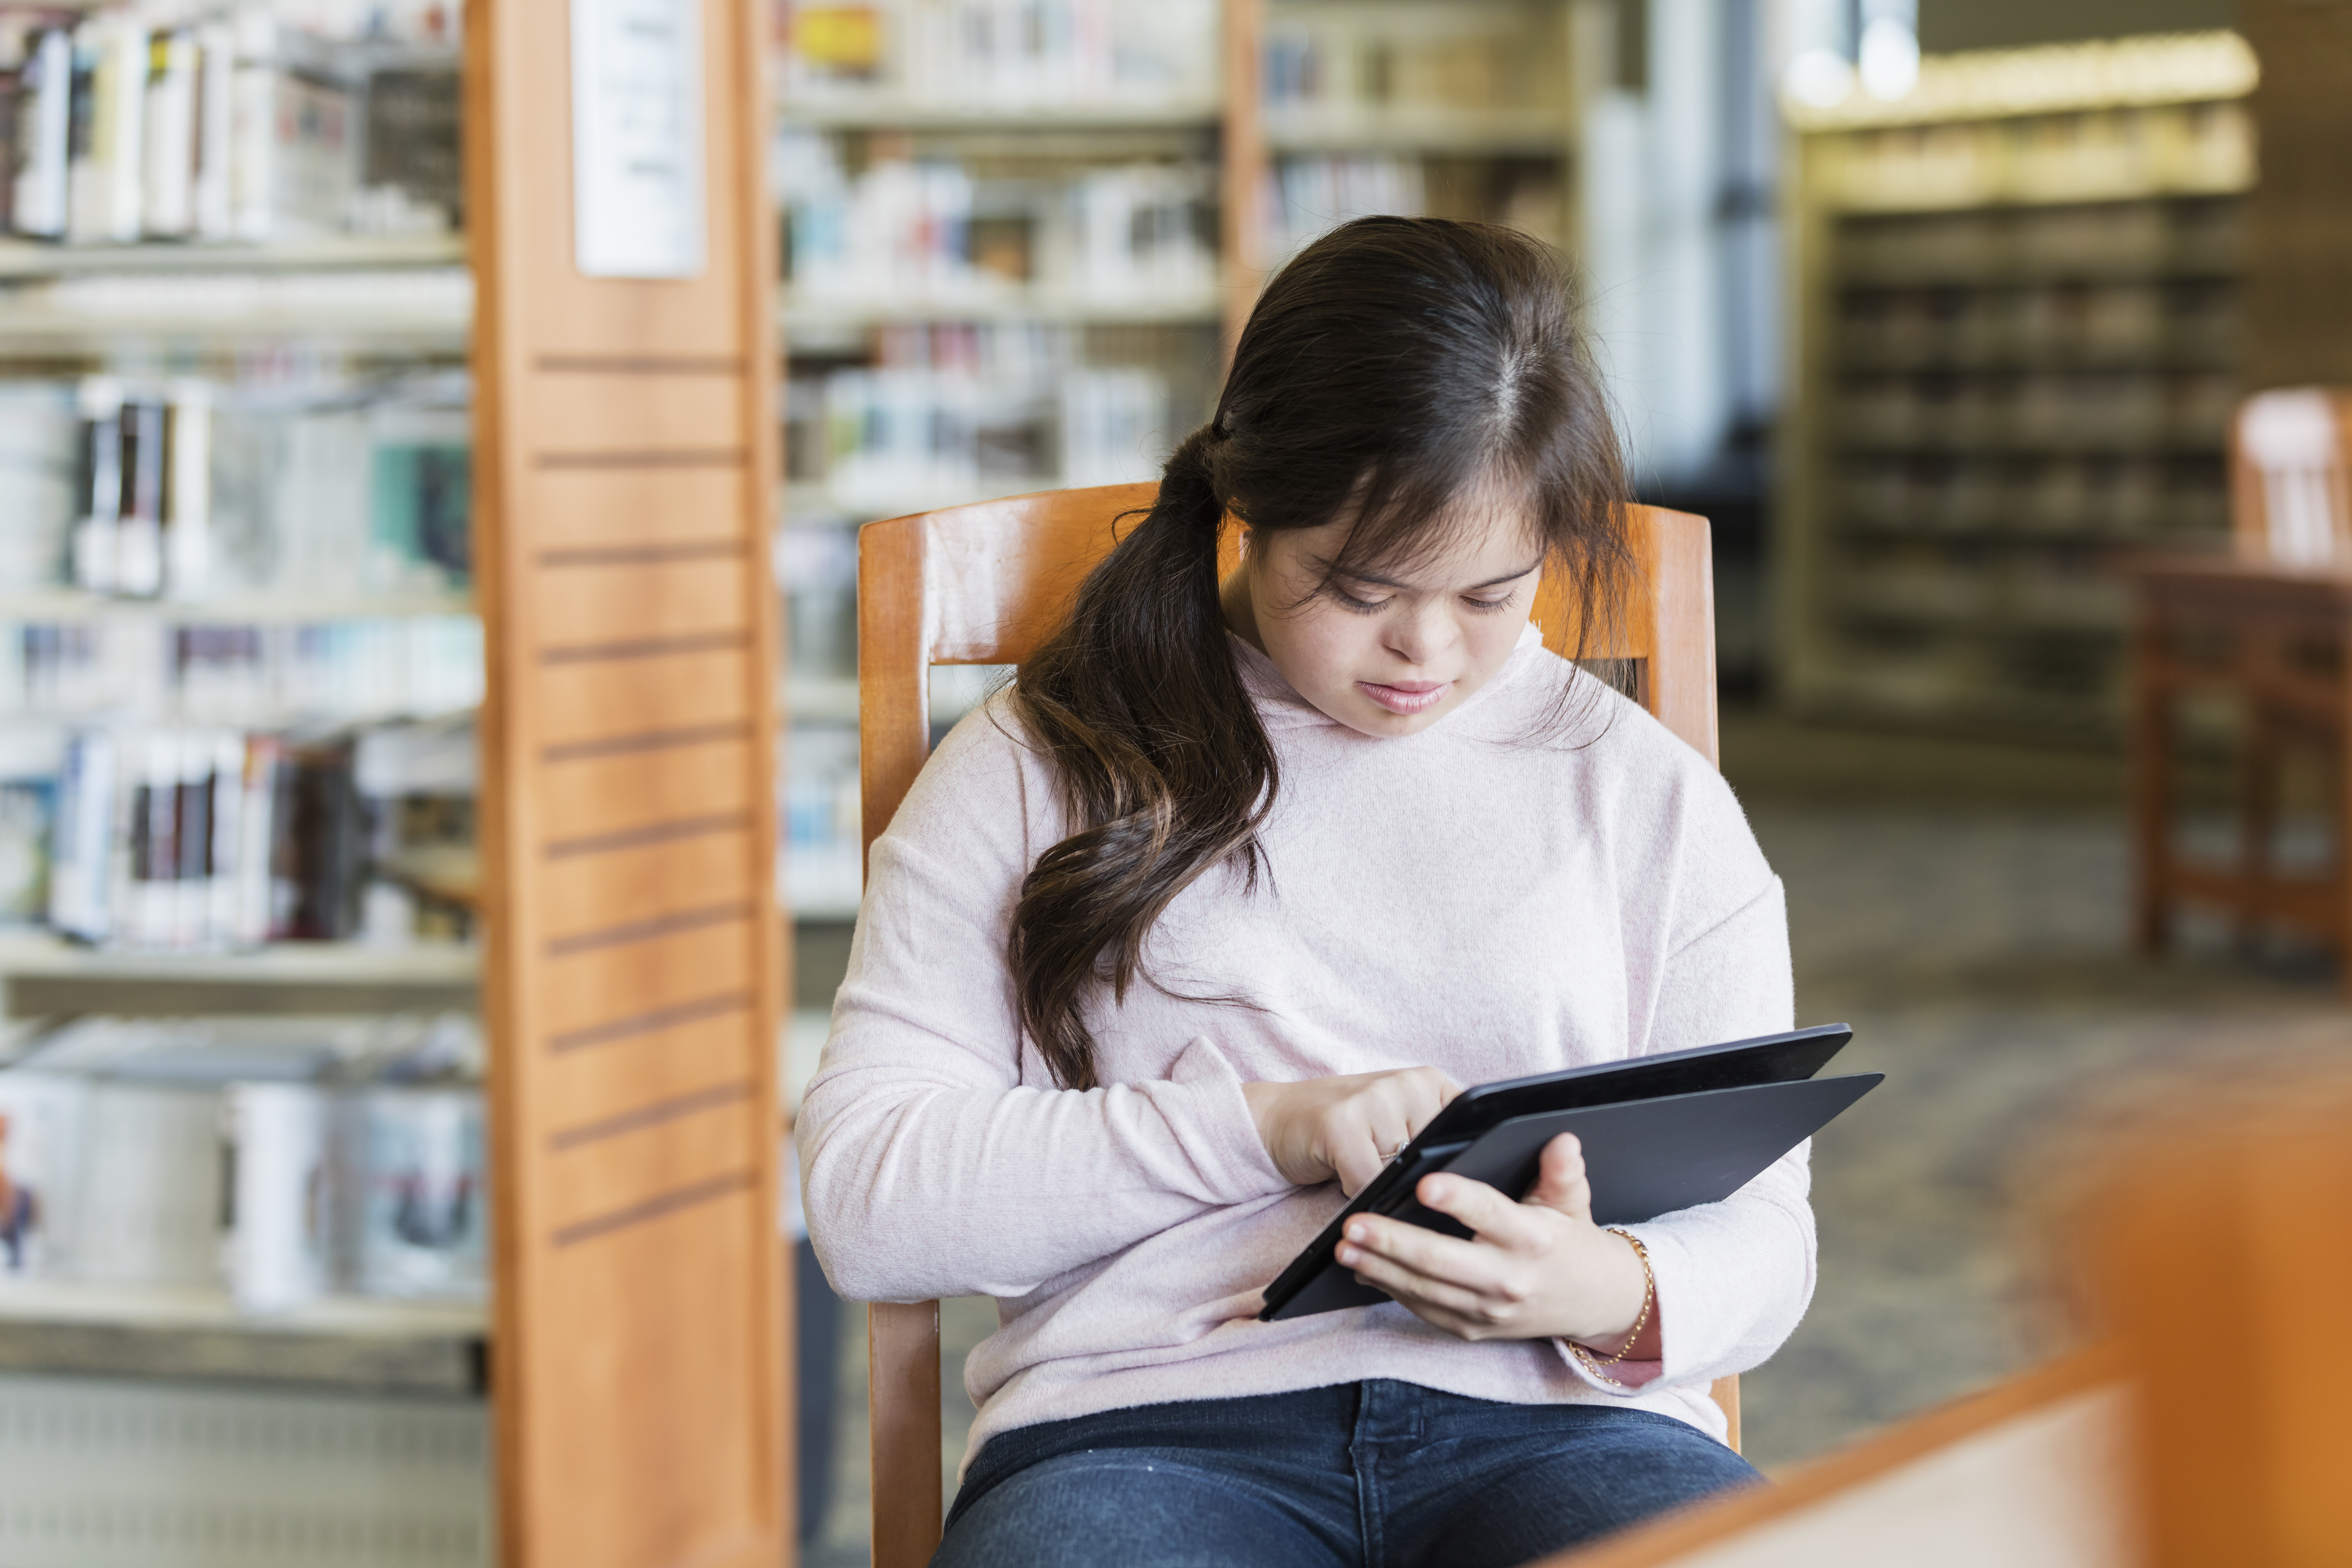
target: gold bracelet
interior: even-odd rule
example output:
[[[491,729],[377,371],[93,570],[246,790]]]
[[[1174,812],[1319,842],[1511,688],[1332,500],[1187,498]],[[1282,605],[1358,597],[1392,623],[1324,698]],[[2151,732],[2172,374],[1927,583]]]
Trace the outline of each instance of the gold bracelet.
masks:
[[[1612,1387],[1624,1388],[1628,1385],[1604,1373],[1603,1369],[1623,1361],[1639,1339],[1648,1321],[1655,1297],[1654,1274],[1645,1247],[1639,1238],[1622,1227],[1609,1226],[1608,1232],[1624,1238],[1633,1249],[1644,1273],[1644,1294],[1640,1312],[1618,1352],[1605,1360],[1598,1359],[1584,1346],[1570,1339],[1563,1342],[1575,1360],[1591,1375]]]

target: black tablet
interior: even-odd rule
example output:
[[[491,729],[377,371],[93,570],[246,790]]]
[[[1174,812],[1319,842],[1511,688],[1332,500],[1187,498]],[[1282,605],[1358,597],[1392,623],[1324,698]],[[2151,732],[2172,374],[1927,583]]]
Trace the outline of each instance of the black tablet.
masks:
[[[1262,1319],[1269,1321],[1385,1300],[1381,1292],[1360,1285],[1332,1260],[1345,1220],[1360,1212],[1396,1215],[1409,1205],[1421,1223],[1459,1228],[1412,1202],[1412,1194],[1421,1177],[1446,1168],[1488,1133],[1513,1121],[1576,1110],[1809,1079],[1852,1038],[1848,1026],[1831,1025],[1784,1034],[1574,1068],[1475,1087],[1456,1097],[1268,1286]],[[1300,1299],[1310,1283],[1328,1274],[1328,1279],[1312,1294],[1315,1301],[1340,1292],[1351,1298],[1314,1306]],[[1810,1129],[1773,1152],[1740,1180],[1742,1184],[1802,1139]],[[1735,1188],[1692,1202],[1715,1201]],[[1824,1122],[1844,1107],[1842,1103],[1820,1119]],[[1523,1194],[1529,1181],[1521,1181],[1511,1195]]]

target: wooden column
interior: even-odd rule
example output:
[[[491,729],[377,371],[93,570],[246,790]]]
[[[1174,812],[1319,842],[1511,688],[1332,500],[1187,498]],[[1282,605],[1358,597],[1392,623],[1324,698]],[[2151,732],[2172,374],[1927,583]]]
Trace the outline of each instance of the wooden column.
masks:
[[[1219,199],[1221,215],[1221,282],[1224,293],[1223,361],[1227,363],[1271,268],[1264,226],[1265,185],[1273,177],[1264,128],[1262,79],[1265,0],[1221,0],[1220,80],[1223,110]]]
[[[496,1305],[492,1373],[506,1568],[775,1565],[791,1542],[789,1308],[779,1232],[776,1046],[787,955],[774,883],[775,594],[769,562],[775,455],[772,225],[764,187],[761,13],[747,0],[701,0],[707,263],[675,281],[584,277],[574,263],[571,8],[562,0],[478,0],[467,8],[466,155],[477,303],[476,557],[489,672],[480,734]]]

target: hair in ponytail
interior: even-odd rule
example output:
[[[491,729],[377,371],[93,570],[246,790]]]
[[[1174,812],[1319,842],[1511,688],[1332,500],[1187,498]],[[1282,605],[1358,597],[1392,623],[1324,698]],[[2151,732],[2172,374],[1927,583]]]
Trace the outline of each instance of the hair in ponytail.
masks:
[[[1277,759],[1228,648],[1216,573],[1218,534],[1229,511],[1256,531],[1312,527],[1353,515],[1335,572],[1412,560],[1443,547],[1458,501],[1485,487],[1525,495],[1551,572],[1567,574],[1577,626],[1591,629],[1607,615],[1628,563],[1620,509],[1628,489],[1604,395],[1577,328],[1569,283],[1550,249],[1510,229],[1443,220],[1375,217],[1346,224],[1306,248],[1270,282],[1241,335],[1213,420],[1187,437],[1169,458],[1155,504],[1083,581],[1067,622],[1020,668],[1012,699],[1032,742],[1048,756],[1072,834],[1042,855],[1022,887],[1008,947],[1022,1021],[1059,1085],[1082,1089],[1098,1082],[1085,1005],[1104,986],[1117,1001],[1144,974],[1144,942],[1169,902],[1211,868],[1235,863],[1254,886],[1260,866],[1256,833],[1277,793]]]

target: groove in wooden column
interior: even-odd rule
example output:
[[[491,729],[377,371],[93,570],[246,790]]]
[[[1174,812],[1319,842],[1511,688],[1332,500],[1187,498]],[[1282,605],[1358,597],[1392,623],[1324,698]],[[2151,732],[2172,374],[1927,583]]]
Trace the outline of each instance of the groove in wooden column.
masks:
[[[738,989],[697,998],[602,1023],[576,1027],[551,1037],[546,1045],[551,1054],[562,1054],[656,1032],[683,1024],[749,1010],[754,996],[748,989]]]
[[[755,1086],[747,1079],[711,1086],[637,1107],[593,1121],[579,1124],[551,1133],[548,1142],[551,1152],[560,1152],[749,1100]]]
[[[549,842],[542,847],[543,856],[551,860],[624,850],[718,833],[745,830],[751,825],[748,812],[736,811],[671,821],[660,822],[577,838]]]
[[[663,658],[684,654],[742,649],[748,646],[748,633],[732,630],[592,644],[580,644],[541,648],[538,658],[542,665],[561,665]]]
[[[555,743],[541,747],[541,761],[549,764],[749,740],[751,727],[745,720],[682,727],[601,739]]]
[[[549,958],[562,957],[597,949],[623,946],[653,940],[681,931],[744,921],[751,918],[752,907],[747,902],[736,901],[672,913],[549,940],[543,948]]]
[[[549,1236],[552,1247],[564,1248],[756,1187],[756,1172],[742,1169],[650,1197],[634,1205],[557,1227]]]
[[[748,551],[749,542],[738,535],[722,538],[652,543],[547,549],[540,552],[536,563],[544,568],[592,567],[651,564],[679,561],[742,557]]]
[[[534,466],[547,470],[583,469],[710,468],[743,468],[750,455],[740,447],[634,450],[550,450],[535,454]]]
[[[746,364],[740,357],[719,355],[609,354],[543,353],[534,358],[532,369],[548,374],[715,376],[741,377]]]

